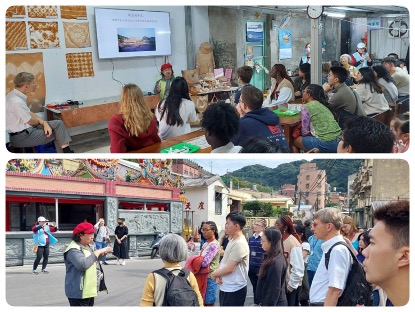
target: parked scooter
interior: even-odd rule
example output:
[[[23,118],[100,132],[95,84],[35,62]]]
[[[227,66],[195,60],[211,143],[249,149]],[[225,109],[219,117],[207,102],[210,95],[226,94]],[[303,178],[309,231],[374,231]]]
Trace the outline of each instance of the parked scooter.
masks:
[[[165,236],[165,234],[157,231],[155,226],[153,226],[154,230],[155,230],[154,239],[150,247],[152,249],[151,252],[151,259],[154,259],[159,253],[159,247],[161,239]]]

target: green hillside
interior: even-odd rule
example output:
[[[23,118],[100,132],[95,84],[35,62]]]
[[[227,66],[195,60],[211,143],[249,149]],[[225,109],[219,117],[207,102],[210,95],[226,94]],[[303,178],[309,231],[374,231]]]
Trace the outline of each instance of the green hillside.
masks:
[[[308,162],[304,160],[301,160],[279,165],[279,166],[273,169],[262,165],[257,165],[247,166],[235,171],[230,172],[226,175],[222,176],[223,181],[229,186],[229,180],[231,177],[235,188],[250,187],[254,184],[256,184],[259,191],[265,192],[280,189],[283,184],[292,184],[296,185],[301,163],[302,164]],[[338,192],[347,192],[347,176],[357,172],[362,160],[338,159],[317,159],[310,162],[316,163],[319,170],[326,170],[327,176],[327,181],[332,187],[336,187]]]

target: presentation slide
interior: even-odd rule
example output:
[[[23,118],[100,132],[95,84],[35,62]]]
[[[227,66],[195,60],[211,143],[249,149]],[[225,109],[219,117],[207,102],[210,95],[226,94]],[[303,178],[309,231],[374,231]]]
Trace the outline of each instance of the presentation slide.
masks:
[[[167,12],[156,12],[132,10],[116,9],[95,8],[95,17],[99,59],[123,58],[134,57],[162,56],[171,55],[171,45],[170,14]]]

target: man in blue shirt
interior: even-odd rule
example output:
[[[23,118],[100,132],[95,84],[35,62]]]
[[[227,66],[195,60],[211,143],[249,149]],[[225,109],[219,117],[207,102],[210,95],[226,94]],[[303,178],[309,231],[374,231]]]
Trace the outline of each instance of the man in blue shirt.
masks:
[[[311,287],[312,282],[323,253],[321,246],[323,242],[322,240],[316,238],[313,233],[308,239],[308,241],[310,245],[310,253],[308,257],[308,261],[307,270],[309,287]]]
[[[258,280],[258,275],[260,267],[263,261],[264,253],[261,242],[261,237],[266,224],[264,219],[254,220],[253,229],[253,235],[249,238],[248,243],[250,251],[249,258],[249,267],[248,276],[250,280],[253,287],[254,300],[254,304],[257,305],[260,303],[256,295],[256,288]]]

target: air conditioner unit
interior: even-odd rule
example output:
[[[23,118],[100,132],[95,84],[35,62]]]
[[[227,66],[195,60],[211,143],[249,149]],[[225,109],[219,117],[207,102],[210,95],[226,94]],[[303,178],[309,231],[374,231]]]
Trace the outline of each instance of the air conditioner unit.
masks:
[[[408,38],[409,36],[409,28],[407,22],[403,20],[389,20],[388,23],[388,38]]]

